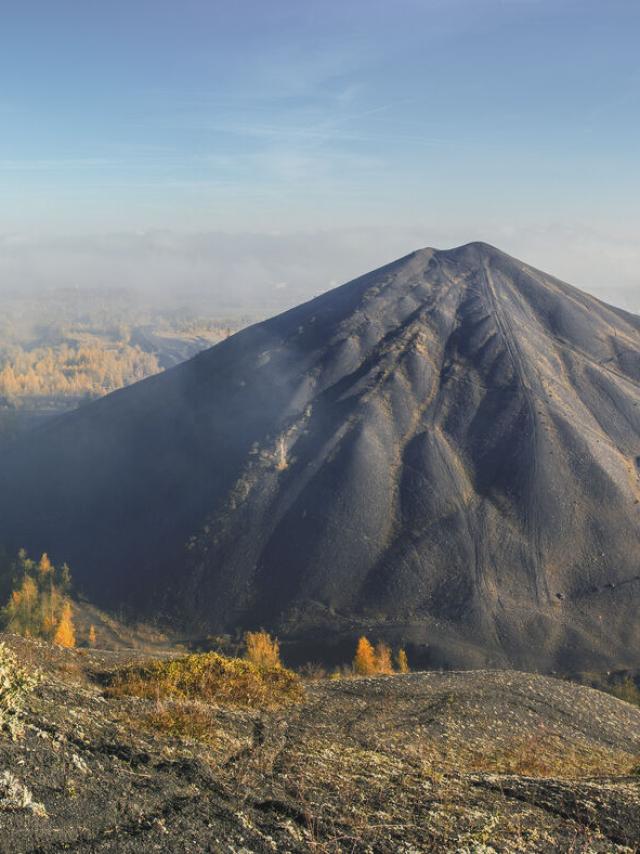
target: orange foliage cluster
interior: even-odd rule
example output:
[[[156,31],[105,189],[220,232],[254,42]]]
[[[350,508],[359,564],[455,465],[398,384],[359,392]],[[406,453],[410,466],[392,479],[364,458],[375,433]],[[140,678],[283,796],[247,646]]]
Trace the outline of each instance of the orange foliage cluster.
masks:
[[[69,567],[65,563],[59,569],[54,566],[45,552],[38,562],[30,559],[25,551],[21,550],[16,561],[10,568],[12,589],[7,603],[2,613],[4,627],[23,636],[42,637],[53,640],[61,646],[70,647],[75,646],[75,632],[73,626],[72,607],[67,595],[71,582]]]
[[[74,648],[76,643],[75,632],[73,624],[71,603],[67,600],[63,606],[62,613],[53,639],[55,644],[67,648]]]
[[[410,670],[407,655],[404,649],[401,648],[397,654],[397,666],[398,672],[403,673],[408,673]]]
[[[245,658],[257,666],[270,668],[283,666],[280,659],[279,643],[277,639],[272,639],[270,635],[264,631],[259,631],[255,632],[247,632],[244,639],[246,651]]]
[[[142,351],[139,347],[120,342],[108,348],[84,344],[74,345],[64,344],[57,349],[46,347],[12,352],[0,370],[0,394],[8,397],[78,395],[88,394],[99,395],[122,387],[159,371],[160,367],[155,355]]]
[[[356,653],[353,663],[353,671],[359,676],[382,675],[391,674],[395,672],[392,659],[392,653],[390,647],[382,641],[378,642],[375,646],[363,635],[358,642]],[[398,653],[396,659],[398,672],[403,673],[410,672],[406,652],[402,648]]]

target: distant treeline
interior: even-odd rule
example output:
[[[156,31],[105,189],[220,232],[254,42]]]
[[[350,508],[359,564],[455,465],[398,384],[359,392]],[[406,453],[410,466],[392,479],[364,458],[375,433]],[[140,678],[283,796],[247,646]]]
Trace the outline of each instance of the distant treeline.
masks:
[[[27,302],[20,311],[0,317],[0,409],[12,404],[21,406],[23,399],[98,397],[158,372],[164,367],[187,358],[204,347],[214,344],[250,322],[251,317],[219,318],[193,316],[187,312],[151,313],[131,307],[129,322],[125,322],[119,312],[112,314],[99,308],[78,319],[66,322],[60,318],[70,308],[64,304],[51,303],[51,319],[42,318],[42,308]]]
[[[0,361],[0,394],[10,400],[27,396],[90,395],[98,396],[144,378],[160,370],[156,355],[126,343],[90,345],[86,344],[74,345],[65,343],[57,347],[39,347],[29,350],[13,347]]]

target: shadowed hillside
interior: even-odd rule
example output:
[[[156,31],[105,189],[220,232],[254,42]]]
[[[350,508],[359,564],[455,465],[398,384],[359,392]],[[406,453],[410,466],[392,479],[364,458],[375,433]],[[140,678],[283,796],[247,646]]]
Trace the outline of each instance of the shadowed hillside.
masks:
[[[349,638],[361,630],[412,645],[414,659],[432,663],[580,669],[640,665],[640,319],[609,306],[482,243],[447,251],[424,249],[270,320],[243,331],[184,364],[63,417],[23,439],[0,461],[4,484],[0,501],[0,540],[13,549],[23,545],[69,562],[81,587],[101,605],[128,603],[142,612],[163,610],[185,621],[193,631],[222,632],[261,624],[308,645]]]

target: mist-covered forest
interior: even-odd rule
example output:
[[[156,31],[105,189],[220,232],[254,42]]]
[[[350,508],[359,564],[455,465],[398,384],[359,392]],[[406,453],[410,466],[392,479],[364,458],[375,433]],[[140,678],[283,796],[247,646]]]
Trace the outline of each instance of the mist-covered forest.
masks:
[[[202,300],[171,300],[155,301],[127,289],[68,289],[25,295],[17,293],[0,295],[0,442],[9,440],[27,427],[33,426],[42,420],[130,384],[181,362],[261,317],[260,313],[221,311]]]

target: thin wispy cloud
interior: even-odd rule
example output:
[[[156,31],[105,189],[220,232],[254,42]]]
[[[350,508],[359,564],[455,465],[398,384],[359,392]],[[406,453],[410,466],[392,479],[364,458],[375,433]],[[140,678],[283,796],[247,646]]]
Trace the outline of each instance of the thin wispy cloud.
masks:
[[[53,171],[109,169],[122,167],[123,160],[111,160],[103,158],[63,158],[61,159],[0,159],[0,171],[13,172],[46,172]]]

